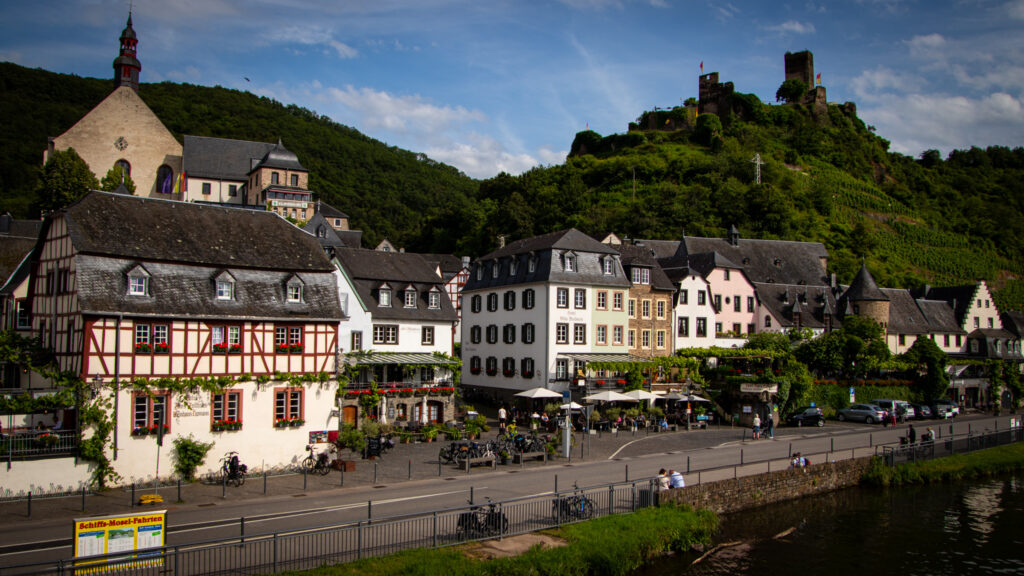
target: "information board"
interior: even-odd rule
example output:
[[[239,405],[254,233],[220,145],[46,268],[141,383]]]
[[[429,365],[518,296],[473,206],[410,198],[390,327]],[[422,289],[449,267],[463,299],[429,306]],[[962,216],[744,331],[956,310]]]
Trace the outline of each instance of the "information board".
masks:
[[[165,544],[166,522],[166,509],[140,514],[93,517],[74,520],[74,558],[80,558],[108,554],[140,552],[131,556],[131,560],[108,565],[101,568],[78,570],[77,573],[97,573],[109,570],[119,570],[127,567],[159,565],[163,559],[135,560],[144,557],[151,557],[160,551],[145,553],[145,549],[160,548]],[[86,560],[76,565],[86,565],[98,562]]]

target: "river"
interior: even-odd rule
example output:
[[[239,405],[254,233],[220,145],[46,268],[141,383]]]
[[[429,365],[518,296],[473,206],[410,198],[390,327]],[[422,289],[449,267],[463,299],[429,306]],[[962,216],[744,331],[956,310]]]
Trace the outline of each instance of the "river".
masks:
[[[1024,473],[1002,477],[947,485],[903,487],[891,489],[854,488],[723,517],[716,544],[728,544],[693,566],[696,554],[665,558],[641,571],[642,576],[666,574],[752,576],[815,574],[825,576],[855,574],[859,576],[897,574],[902,576],[1024,574]]]

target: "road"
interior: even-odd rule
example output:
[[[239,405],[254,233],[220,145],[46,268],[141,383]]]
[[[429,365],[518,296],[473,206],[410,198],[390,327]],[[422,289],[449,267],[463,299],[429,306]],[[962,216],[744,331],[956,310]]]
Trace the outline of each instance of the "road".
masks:
[[[261,493],[262,478],[251,479],[241,490],[229,488],[224,499],[220,486],[197,486],[185,497],[186,503],[168,504],[168,546],[215,539],[310,528],[396,515],[421,513],[464,505],[472,497],[477,504],[487,497],[497,501],[569,490],[577,482],[581,488],[654,476],[661,467],[684,471],[687,485],[786,468],[791,452],[800,451],[815,463],[873,454],[879,444],[896,444],[907,427],[883,428],[877,425],[830,422],[823,428],[776,428],[775,440],[750,440],[748,431],[728,427],[699,431],[630,436],[625,434],[616,439],[591,437],[591,458],[540,464],[499,466],[496,472],[477,468],[469,474],[447,466],[440,475],[400,481],[392,476],[382,483],[349,481],[343,489],[333,485],[339,473],[318,480],[315,489],[301,490],[302,476],[272,478],[266,496]],[[28,519],[24,503],[2,504],[0,512],[6,518],[0,527],[0,566],[71,557],[72,519],[98,513],[128,513],[124,493],[90,496],[87,512],[82,514],[78,497],[36,504],[37,511]],[[939,437],[1008,427],[1011,416],[965,415],[947,423],[933,420],[914,422],[920,433],[929,425],[936,429]],[[425,459],[438,448],[408,446],[409,452]],[[403,445],[385,458],[399,459]],[[135,512],[150,510],[136,507]]]

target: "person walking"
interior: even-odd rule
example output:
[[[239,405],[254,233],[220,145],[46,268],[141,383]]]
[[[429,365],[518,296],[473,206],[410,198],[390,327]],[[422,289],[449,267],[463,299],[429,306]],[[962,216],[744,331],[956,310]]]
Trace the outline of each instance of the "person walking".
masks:
[[[917,434],[913,424],[909,424],[908,427],[907,437],[910,445],[915,445],[916,441]]]
[[[504,405],[500,405],[498,412],[499,430],[499,435],[504,435],[506,431],[507,421],[508,415]]]
[[[767,434],[770,439],[774,439],[774,421],[773,414],[770,412],[767,417]]]
[[[755,440],[759,438],[760,432],[761,420],[758,414],[755,413],[753,417],[753,437]]]

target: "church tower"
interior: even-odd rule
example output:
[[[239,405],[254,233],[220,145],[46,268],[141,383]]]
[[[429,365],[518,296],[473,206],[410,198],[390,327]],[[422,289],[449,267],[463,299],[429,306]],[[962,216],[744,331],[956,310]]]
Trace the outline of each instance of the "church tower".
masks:
[[[137,92],[139,87],[139,74],[142,66],[136,56],[137,37],[132,25],[132,16],[130,11],[127,24],[120,37],[120,54],[113,62],[115,87],[128,86]]]

